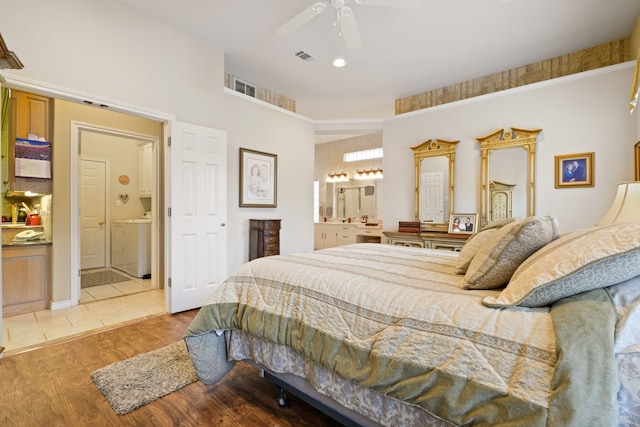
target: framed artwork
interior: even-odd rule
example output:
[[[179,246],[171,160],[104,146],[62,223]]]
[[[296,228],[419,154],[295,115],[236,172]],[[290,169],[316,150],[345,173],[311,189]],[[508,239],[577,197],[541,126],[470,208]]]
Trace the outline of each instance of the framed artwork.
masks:
[[[277,155],[267,153],[243,148],[240,148],[240,152],[239,207],[268,207],[275,208],[277,205]]]
[[[590,187],[594,186],[594,161],[595,153],[583,153],[567,155],[561,155],[555,156],[555,188],[586,187]]]
[[[640,142],[635,143],[634,158],[635,158],[634,179],[636,181],[640,181]]]
[[[450,214],[449,221],[449,225],[448,232],[452,233],[473,234],[477,232],[479,213],[454,213]]]

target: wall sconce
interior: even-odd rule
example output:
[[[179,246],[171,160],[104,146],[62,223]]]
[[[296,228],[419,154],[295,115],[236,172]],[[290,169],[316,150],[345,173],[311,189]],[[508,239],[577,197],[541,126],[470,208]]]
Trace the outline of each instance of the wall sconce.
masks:
[[[383,177],[383,170],[381,169],[372,169],[367,171],[363,170],[361,171],[357,171],[356,176],[355,174],[355,179],[359,179],[363,180],[370,179],[382,179]]]
[[[348,177],[347,173],[343,172],[339,173],[328,174],[328,177],[327,182],[344,182],[349,180]]]

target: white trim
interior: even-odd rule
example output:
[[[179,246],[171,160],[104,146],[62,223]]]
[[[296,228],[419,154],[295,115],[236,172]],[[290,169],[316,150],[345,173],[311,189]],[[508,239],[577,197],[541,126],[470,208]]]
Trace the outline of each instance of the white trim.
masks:
[[[5,85],[12,88],[22,90],[41,95],[90,105],[103,106],[111,111],[115,111],[160,121],[168,121],[175,120],[175,115],[173,115],[122,103],[114,100],[90,94],[83,93],[78,91],[24,78],[24,77],[8,73],[3,73],[0,77],[4,77],[6,81]]]
[[[51,304],[50,310],[53,311],[72,307],[71,300],[63,300],[65,301],[53,302]]]
[[[257,98],[246,95],[242,93],[229,88],[225,86],[223,89],[224,93],[235,96],[244,100],[255,103],[262,106],[291,116],[296,118],[310,123],[314,123],[314,120],[307,117],[275,105],[261,100]]]

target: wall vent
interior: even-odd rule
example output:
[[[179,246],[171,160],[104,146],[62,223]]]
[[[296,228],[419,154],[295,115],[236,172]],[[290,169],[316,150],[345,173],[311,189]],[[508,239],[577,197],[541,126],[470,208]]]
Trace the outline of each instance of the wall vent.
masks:
[[[233,89],[244,94],[252,97],[256,97],[256,86],[251,84],[247,82],[234,77],[233,82]]]
[[[314,59],[311,55],[304,51],[300,50],[301,51],[297,51],[293,54],[297,57],[307,62],[311,61]]]

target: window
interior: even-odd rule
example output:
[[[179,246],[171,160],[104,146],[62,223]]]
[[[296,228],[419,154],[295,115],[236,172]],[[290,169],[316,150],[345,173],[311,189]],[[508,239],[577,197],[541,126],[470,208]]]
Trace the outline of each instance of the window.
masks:
[[[343,162],[351,162],[379,158],[383,158],[383,147],[366,150],[354,152],[344,153],[343,158]]]

